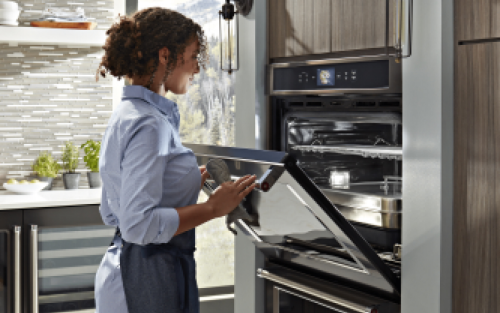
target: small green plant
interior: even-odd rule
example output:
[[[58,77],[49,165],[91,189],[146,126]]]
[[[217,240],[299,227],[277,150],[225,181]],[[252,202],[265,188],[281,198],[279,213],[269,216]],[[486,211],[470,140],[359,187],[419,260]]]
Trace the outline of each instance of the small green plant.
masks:
[[[82,150],[83,149],[85,153],[84,160],[87,166],[91,171],[92,172],[99,172],[99,156],[101,144],[101,142],[97,142],[93,140],[88,140],[87,142],[81,145]]]
[[[61,169],[61,167],[48,151],[44,151],[40,153],[40,154],[33,164],[32,167],[33,171],[40,177],[52,177],[52,178],[56,177],[58,173]]]
[[[73,144],[74,143],[68,141],[63,149],[63,153],[61,159],[63,163],[63,169],[68,173],[75,173],[75,169],[78,167],[79,159],[79,148]]]

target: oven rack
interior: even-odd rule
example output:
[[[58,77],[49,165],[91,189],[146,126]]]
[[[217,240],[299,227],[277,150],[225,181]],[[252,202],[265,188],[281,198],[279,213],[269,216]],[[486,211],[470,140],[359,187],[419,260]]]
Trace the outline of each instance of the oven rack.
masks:
[[[362,156],[366,158],[376,158],[383,159],[396,160],[401,161],[403,155],[401,146],[367,146],[353,145],[331,146],[303,145],[292,146],[292,149],[304,152],[327,153],[333,153]]]

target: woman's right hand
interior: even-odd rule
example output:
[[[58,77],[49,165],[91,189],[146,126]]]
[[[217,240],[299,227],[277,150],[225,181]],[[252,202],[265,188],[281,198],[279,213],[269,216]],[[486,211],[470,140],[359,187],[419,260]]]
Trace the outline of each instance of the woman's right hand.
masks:
[[[209,204],[213,211],[214,217],[220,217],[225,215],[229,213],[235,209],[242,200],[255,188],[256,184],[255,185],[256,176],[247,175],[234,182],[227,182],[223,183],[215,190],[207,201],[207,204]]]

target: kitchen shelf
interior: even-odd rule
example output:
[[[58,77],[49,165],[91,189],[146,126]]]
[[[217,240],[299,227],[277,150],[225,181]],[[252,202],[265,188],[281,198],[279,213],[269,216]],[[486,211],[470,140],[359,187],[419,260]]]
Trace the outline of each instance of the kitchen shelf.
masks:
[[[326,146],[304,145],[300,145],[292,147],[293,150],[297,150],[305,152],[333,153],[352,155],[357,155],[369,158],[389,159],[396,160],[402,160],[402,146],[361,146],[355,145],[333,146]]]
[[[0,26],[0,43],[5,43],[23,45],[27,44],[42,45],[94,46],[100,46],[104,45],[106,37],[106,30],[87,30],[65,29],[52,28],[30,27],[16,27]]]

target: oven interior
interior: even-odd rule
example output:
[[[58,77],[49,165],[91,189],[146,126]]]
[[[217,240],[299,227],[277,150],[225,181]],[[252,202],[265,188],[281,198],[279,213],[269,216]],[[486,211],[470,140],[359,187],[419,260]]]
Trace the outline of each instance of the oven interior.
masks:
[[[400,95],[371,96],[343,96],[331,97],[309,96],[294,96],[272,97],[273,121],[272,148],[293,155],[298,161],[299,165],[309,177],[383,258],[399,264],[401,237],[402,192],[402,105]],[[295,245],[304,245],[304,241],[292,238]]]

